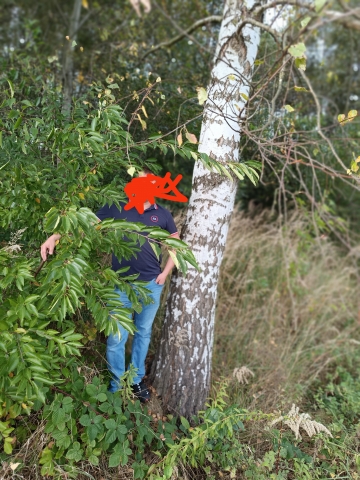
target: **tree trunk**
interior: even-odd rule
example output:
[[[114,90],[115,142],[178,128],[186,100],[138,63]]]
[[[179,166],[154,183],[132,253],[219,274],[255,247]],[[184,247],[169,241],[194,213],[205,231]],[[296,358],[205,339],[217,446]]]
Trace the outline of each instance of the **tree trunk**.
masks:
[[[74,0],[74,4],[69,26],[68,40],[65,40],[66,43],[64,48],[63,65],[63,102],[62,111],[65,115],[70,116],[73,87],[73,53],[74,47],[72,44],[76,39],[79,26],[82,0]]]
[[[233,210],[237,184],[218,174],[209,172],[198,161],[194,167],[192,191],[185,223],[181,238],[191,246],[201,270],[190,269],[185,278],[176,273],[172,278],[161,342],[153,364],[152,381],[165,406],[174,413],[189,417],[203,408],[209,392],[217,287],[219,272],[225,246],[231,214]],[[255,4],[254,0],[226,0],[208,92],[208,99],[205,106],[199,146],[199,152],[203,152],[220,162],[238,161],[240,136],[239,111],[244,115],[245,99],[249,93],[251,77],[260,39],[259,29],[248,24],[239,31],[239,25]]]

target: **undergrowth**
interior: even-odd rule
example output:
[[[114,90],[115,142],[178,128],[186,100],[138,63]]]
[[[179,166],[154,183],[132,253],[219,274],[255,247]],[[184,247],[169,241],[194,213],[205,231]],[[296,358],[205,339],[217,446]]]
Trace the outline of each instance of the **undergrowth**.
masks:
[[[307,218],[296,216],[286,227],[268,222],[263,218],[250,219],[235,214],[219,285],[212,395],[204,411],[191,419],[179,418],[164,413],[155,395],[150,405],[144,407],[130,396],[131,372],[125,377],[123,391],[113,394],[107,391],[107,375],[97,332],[87,329],[84,366],[66,364],[66,380],[60,388],[48,385],[45,406],[36,400],[32,412],[4,417],[0,423],[2,446],[0,480],[75,479],[81,480],[140,479],[160,480],[231,479],[360,479],[360,394],[358,340],[358,300],[356,294],[356,271],[351,258],[344,256],[328,239],[314,240]],[[160,332],[158,324],[155,328],[155,344]]]
[[[27,419],[8,420],[7,431],[2,428],[4,438],[17,438],[17,444],[23,443],[9,455],[2,454],[1,479],[35,479],[39,478],[72,479],[148,478],[154,480],[207,478],[212,480],[226,478],[263,480],[272,479],[359,479],[360,459],[359,425],[360,413],[360,381],[341,366],[328,376],[326,385],[319,385],[308,396],[307,401],[317,419],[316,423],[325,422],[330,432],[315,434],[310,437],[304,429],[301,436],[295,435],[294,425],[301,415],[283,412],[282,419],[273,426],[271,420],[277,419],[278,413],[267,414],[257,410],[252,411],[228,403],[227,390],[229,386],[227,381],[217,384],[217,394],[200,414],[189,422],[184,418],[177,419],[171,415],[154,417],[147,407],[143,408],[138,401],[130,401],[126,387],[121,395],[108,392],[98,376],[86,385],[75,369],[63,392],[54,392],[50,404]],[[256,440],[248,436],[256,427],[257,433]]]

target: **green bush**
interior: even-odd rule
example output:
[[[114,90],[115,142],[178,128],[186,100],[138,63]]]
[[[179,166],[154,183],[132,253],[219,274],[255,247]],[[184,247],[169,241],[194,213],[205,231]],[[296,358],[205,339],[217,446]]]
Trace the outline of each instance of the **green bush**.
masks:
[[[0,418],[14,418],[23,413],[29,414],[37,402],[45,403],[50,386],[66,383],[70,368],[75,368],[80,354],[82,334],[77,331],[77,319],[89,317],[97,331],[107,334],[116,329],[116,320],[131,332],[134,328],[129,313],[114,296],[114,284],[126,291],[133,302],[135,310],[141,307],[135,294],[126,282],[129,278],[124,271],[115,272],[103,265],[103,255],[112,251],[120,258],[129,258],[147,238],[158,253],[160,245],[173,249],[180,266],[185,273],[187,260],[195,266],[194,257],[185,244],[157,228],[151,228],[122,221],[107,220],[99,224],[93,210],[107,203],[113,204],[125,199],[123,189],[129,178],[126,172],[130,165],[140,169],[143,162],[138,159],[138,153],[147,150],[143,145],[135,146],[127,129],[128,124],[120,106],[116,105],[113,89],[96,86],[89,91],[86,99],[80,99],[75,103],[70,119],[61,114],[61,96],[49,86],[29,87],[18,71],[15,79],[2,79],[0,85],[2,115],[0,123],[1,130],[0,157],[0,222],[3,240],[0,251],[0,284],[1,292],[0,315]],[[53,232],[62,234],[56,253],[44,264],[40,264],[39,245]],[[140,296],[147,298],[144,282],[136,282]],[[7,440],[6,451],[10,453],[10,444]],[[148,144],[154,148],[158,143],[153,141]]]

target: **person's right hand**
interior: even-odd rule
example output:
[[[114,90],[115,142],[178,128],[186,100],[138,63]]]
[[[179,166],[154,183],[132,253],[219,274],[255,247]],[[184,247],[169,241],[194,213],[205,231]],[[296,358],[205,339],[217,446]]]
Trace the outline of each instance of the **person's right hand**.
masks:
[[[61,236],[59,234],[55,234],[51,236],[41,245],[41,257],[43,261],[47,261],[47,256],[48,254],[53,255],[57,240],[59,240]]]

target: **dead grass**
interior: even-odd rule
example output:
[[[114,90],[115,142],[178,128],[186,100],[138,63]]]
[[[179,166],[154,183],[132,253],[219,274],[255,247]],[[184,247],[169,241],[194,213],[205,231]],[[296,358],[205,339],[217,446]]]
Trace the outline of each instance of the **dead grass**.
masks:
[[[213,379],[232,375],[233,369],[246,365],[256,374],[248,387],[234,386],[235,397],[242,403],[268,411],[279,406],[297,401],[311,383],[325,368],[357,347],[352,340],[360,338],[359,301],[357,293],[356,269],[351,257],[345,256],[327,237],[313,238],[310,221],[296,213],[286,225],[267,221],[266,212],[253,219],[236,212],[232,220],[218,288],[218,293],[213,368]]]

